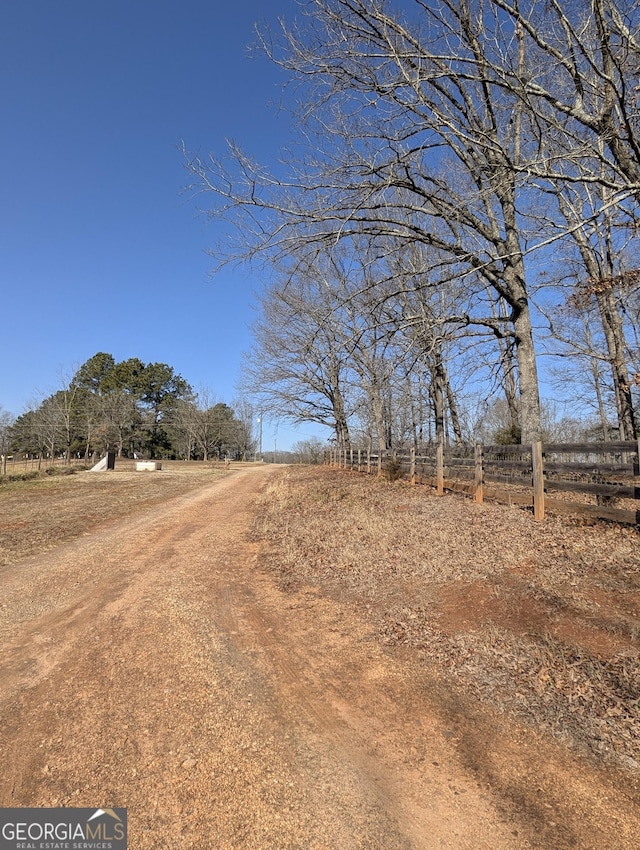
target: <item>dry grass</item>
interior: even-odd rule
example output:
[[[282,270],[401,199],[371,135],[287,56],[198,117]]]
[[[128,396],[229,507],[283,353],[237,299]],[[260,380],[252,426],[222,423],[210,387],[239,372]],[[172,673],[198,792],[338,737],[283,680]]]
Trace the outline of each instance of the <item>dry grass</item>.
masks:
[[[0,487],[0,566],[8,565],[74,538],[96,527],[100,527],[120,518],[151,507],[211,481],[213,475],[223,474],[224,467],[199,463],[164,462],[162,471],[157,473],[135,473],[133,462],[119,461],[115,471],[103,473],[78,472],[72,475],[43,476],[25,481],[4,482]]]
[[[311,584],[351,602],[374,624],[381,642],[390,647],[402,645],[459,682],[460,686],[499,709],[548,730],[568,743],[634,772],[640,771],[640,537],[635,529],[608,524],[586,525],[557,517],[535,524],[529,512],[494,504],[478,505],[455,494],[439,498],[426,488],[328,469],[291,468],[272,481],[262,498],[258,535],[269,542],[268,566],[278,574],[283,588]]]

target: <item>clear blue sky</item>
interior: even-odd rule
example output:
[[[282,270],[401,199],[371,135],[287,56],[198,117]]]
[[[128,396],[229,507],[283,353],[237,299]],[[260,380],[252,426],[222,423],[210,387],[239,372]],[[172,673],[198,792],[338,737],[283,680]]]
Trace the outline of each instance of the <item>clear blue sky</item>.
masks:
[[[189,179],[177,146],[182,138],[191,149],[223,151],[225,139],[232,138],[258,159],[272,160],[289,139],[289,117],[277,109],[284,77],[265,57],[249,55],[256,23],[295,16],[295,0],[181,0],[112,0],[102,3],[73,0],[4,0],[0,14],[0,186],[1,373],[0,406],[17,415],[35,398],[59,388],[63,372],[68,375],[99,350],[111,353],[118,360],[136,356],[146,362],[167,362],[196,388],[206,386],[220,399],[231,403],[238,378],[242,351],[249,347],[252,291],[260,282],[241,272],[226,271],[209,280],[211,261],[205,250],[215,242],[216,224],[206,224],[181,191]],[[278,448],[317,431],[307,426],[298,433],[280,424]],[[265,433],[265,448],[273,448],[273,429]]]

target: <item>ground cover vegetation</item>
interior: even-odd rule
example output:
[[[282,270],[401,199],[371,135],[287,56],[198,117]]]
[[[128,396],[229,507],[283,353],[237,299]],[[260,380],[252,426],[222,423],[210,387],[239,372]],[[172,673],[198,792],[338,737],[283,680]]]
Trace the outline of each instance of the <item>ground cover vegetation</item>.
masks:
[[[484,705],[548,733],[601,764],[640,778],[640,648],[638,530],[603,524],[585,526],[559,517],[537,525],[524,510],[497,505],[476,505],[460,496],[437,497],[428,489],[320,467],[289,467],[270,481],[261,498],[256,534],[266,545],[263,564],[278,575],[281,588],[296,591],[310,586],[357,610],[390,653],[424,666]]]
[[[196,393],[188,382],[169,365],[161,363],[144,363],[136,357],[117,363],[111,354],[99,352],[84,363],[61,388],[40,401],[14,421],[6,415],[0,422],[0,453],[5,459],[9,452],[45,459],[63,455],[70,462],[72,458],[89,458],[112,450],[119,457],[179,458],[184,459],[239,458],[248,456],[253,446],[251,415],[242,405],[236,410],[212,397],[206,389]]]
[[[237,260],[261,263],[268,282],[261,297],[253,348],[247,359],[246,386],[255,393],[260,409],[329,426],[340,448],[369,445],[381,450],[433,441],[519,441],[635,438],[640,374],[640,280],[637,232],[640,191],[640,8],[621,0],[553,0],[547,4],[534,0],[312,0],[300,5],[299,18],[258,33],[260,46],[288,77],[281,104],[292,111],[296,132],[280,166],[269,170],[234,143],[224,155],[198,156],[184,149],[192,187],[210,216],[236,225],[236,247],[214,246],[211,253],[219,264]],[[572,404],[567,408],[540,403],[555,395]]]

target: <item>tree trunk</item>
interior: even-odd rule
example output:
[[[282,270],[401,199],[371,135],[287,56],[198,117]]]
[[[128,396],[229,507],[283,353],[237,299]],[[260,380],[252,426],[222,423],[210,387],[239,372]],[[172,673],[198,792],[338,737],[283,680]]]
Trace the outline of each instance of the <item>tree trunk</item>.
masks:
[[[333,386],[331,398],[333,413],[335,421],[335,428],[337,443],[338,450],[348,450],[350,447],[350,436],[346,417],[344,400],[336,379]]]
[[[517,374],[516,358],[514,350],[514,341],[513,336],[498,336],[498,344],[500,355],[500,363],[503,379],[503,388],[509,413],[511,429],[512,433],[516,434],[520,431],[518,401]],[[508,321],[507,317],[501,316],[505,321]]]
[[[612,290],[609,286],[602,290],[598,289],[596,296],[607,346],[608,355],[613,377],[620,435],[620,440],[634,440],[636,435],[636,429],[634,409],[625,357],[625,343],[622,322]]]
[[[412,442],[414,450],[417,453],[419,449],[419,426],[416,415],[416,407],[413,396],[411,382],[409,378],[407,378],[407,396],[408,396],[411,419]]]
[[[451,424],[454,436],[454,439],[457,444],[461,444],[463,441],[462,433],[460,425],[456,399],[446,370],[443,365],[444,380],[444,384],[446,391],[447,404],[451,418]]]
[[[442,374],[438,371],[437,366],[432,368],[432,379],[430,391],[434,414],[436,443],[439,445],[444,445],[445,430],[444,419],[444,389],[442,381]]]
[[[541,414],[538,376],[530,308],[527,292],[525,269],[521,249],[514,197],[515,187],[511,185],[503,191],[501,186],[497,193],[501,200],[504,217],[505,239],[502,249],[505,258],[504,277],[507,292],[504,296],[511,307],[511,320],[513,324],[516,359],[518,367],[519,401],[518,407],[521,444],[528,444],[541,440]]]
[[[386,447],[384,415],[384,404],[379,391],[379,387],[376,386],[371,388],[371,402],[377,439],[378,445],[378,451],[381,456],[384,452]]]
[[[599,417],[601,424],[603,436],[603,441],[608,442],[610,438],[609,430],[601,384],[601,380],[597,360],[592,358],[591,366],[594,383],[594,387]]]
[[[614,249],[612,243],[612,225],[610,215],[606,214],[602,228],[603,232],[600,254],[594,247],[585,232],[581,229],[572,228],[572,235],[576,243],[589,279],[581,294],[595,297],[606,343],[608,357],[613,379],[619,430],[621,440],[635,440],[636,428],[634,408],[625,356],[626,345],[623,325],[614,292],[615,264]],[[568,224],[575,224],[571,207],[560,192],[558,194],[559,206]],[[606,201],[607,197],[603,194],[602,201]]]
[[[514,324],[519,381],[519,418],[522,444],[528,444],[539,441],[541,437],[541,414],[537,368],[530,313],[528,302],[524,299],[514,319]]]

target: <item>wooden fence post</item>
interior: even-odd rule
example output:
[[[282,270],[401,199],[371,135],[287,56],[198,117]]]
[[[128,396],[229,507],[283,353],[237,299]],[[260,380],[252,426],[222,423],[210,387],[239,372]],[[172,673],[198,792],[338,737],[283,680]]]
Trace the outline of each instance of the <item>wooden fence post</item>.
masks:
[[[366,468],[367,474],[371,474],[371,448],[372,447],[368,446],[367,451],[367,461]]]
[[[353,471],[353,449],[354,448],[350,447],[349,452],[349,467],[350,471]]]
[[[361,470],[361,450],[359,447],[357,451],[358,452],[358,456],[357,454],[358,460],[358,471],[360,474]]]
[[[416,454],[415,447],[412,447],[410,451],[410,467],[409,476],[410,484],[415,485],[416,481]]]
[[[382,474],[382,451],[378,450],[377,472],[377,477],[381,478]]]
[[[533,483],[533,498],[534,520],[539,521],[544,520],[545,511],[544,500],[544,477],[542,447],[542,443],[539,441],[532,443],[532,461]]]
[[[483,445],[480,443],[476,443],[475,448],[475,482],[474,493],[475,501],[478,505],[483,503]]]
[[[438,495],[443,495],[444,491],[444,446],[440,441],[436,448],[436,468],[437,490]]]

